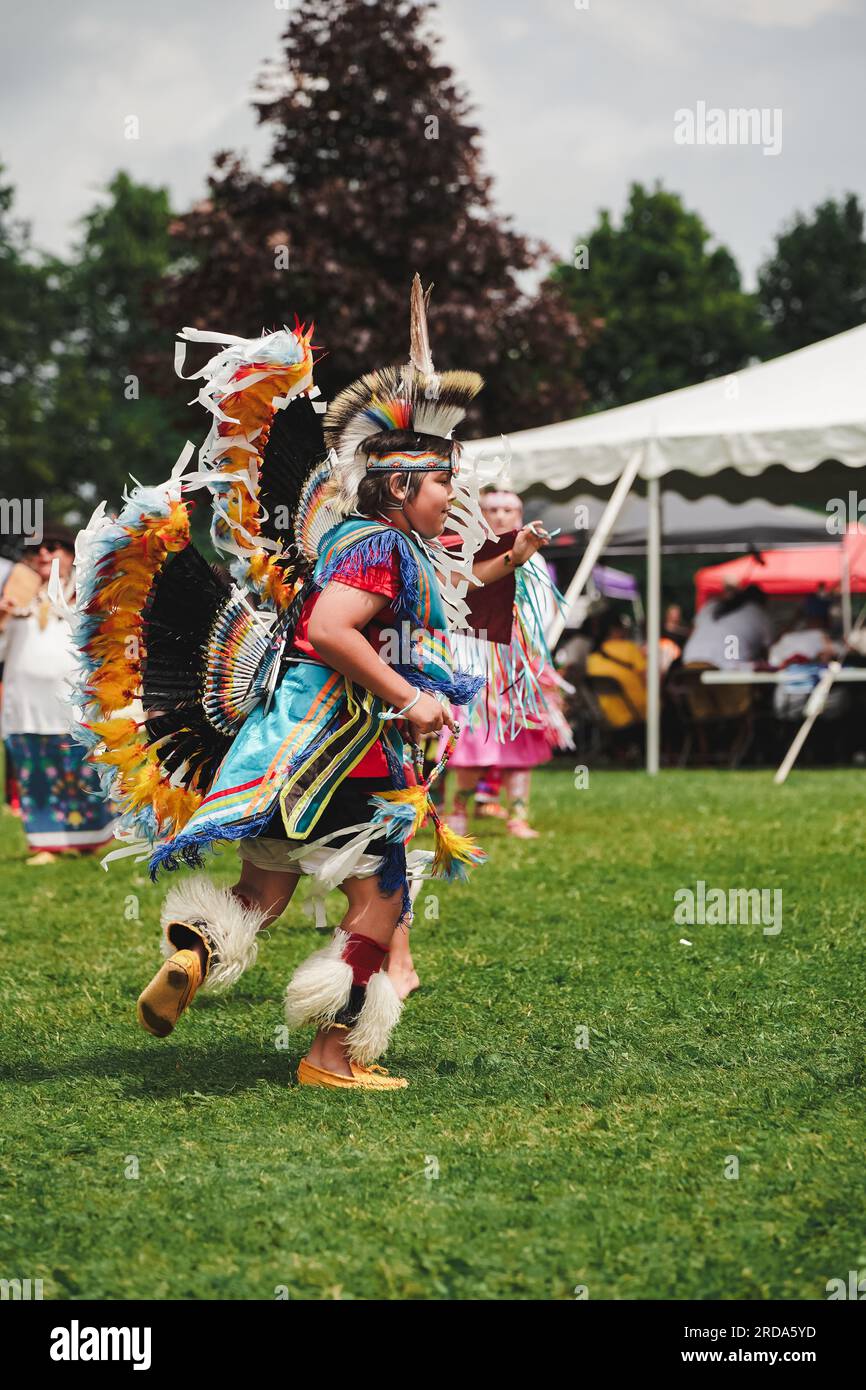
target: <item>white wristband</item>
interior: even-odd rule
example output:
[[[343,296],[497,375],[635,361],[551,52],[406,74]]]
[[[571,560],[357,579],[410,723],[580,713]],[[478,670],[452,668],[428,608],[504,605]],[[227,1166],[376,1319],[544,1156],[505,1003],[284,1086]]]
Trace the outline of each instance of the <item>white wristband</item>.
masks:
[[[400,718],[413,708],[420,698],[423,691],[419,688],[410,702],[402,709],[398,711],[388,710],[382,712],[378,716],[380,720]]]

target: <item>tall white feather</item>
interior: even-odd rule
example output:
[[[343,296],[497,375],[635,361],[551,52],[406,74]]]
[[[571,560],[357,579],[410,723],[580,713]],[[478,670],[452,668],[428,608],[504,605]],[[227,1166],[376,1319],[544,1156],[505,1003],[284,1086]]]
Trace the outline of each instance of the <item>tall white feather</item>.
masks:
[[[430,346],[426,311],[432,289],[432,284],[424,294],[419,275],[416,271],[413,279],[410,297],[410,365],[425,376],[433,376],[434,367]]]

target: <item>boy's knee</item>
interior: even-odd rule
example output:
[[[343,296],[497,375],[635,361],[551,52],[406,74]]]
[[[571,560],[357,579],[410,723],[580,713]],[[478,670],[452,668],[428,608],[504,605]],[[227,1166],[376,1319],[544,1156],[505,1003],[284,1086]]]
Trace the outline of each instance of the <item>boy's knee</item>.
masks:
[[[285,909],[292,895],[295,880],[288,875],[266,875],[259,873],[252,875],[245,872],[233,890],[239,900],[262,910],[271,921],[280,916]]]
[[[383,894],[375,877],[364,879],[351,879],[339,885],[340,890],[347,899],[350,913],[374,915],[381,919],[392,920],[395,926],[402,913],[403,894],[401,888]]]

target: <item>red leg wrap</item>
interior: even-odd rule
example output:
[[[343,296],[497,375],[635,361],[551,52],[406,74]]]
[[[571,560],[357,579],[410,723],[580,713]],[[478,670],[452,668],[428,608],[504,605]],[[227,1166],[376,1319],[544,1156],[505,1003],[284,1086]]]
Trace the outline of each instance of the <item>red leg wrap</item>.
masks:
[[[342,953],[342,959],[351,965],[353,972],[353,984],[365,986],[372,975],[380,970],[388,953],[387,949],[367,936],[357,933],[348,933],[349,939]]]

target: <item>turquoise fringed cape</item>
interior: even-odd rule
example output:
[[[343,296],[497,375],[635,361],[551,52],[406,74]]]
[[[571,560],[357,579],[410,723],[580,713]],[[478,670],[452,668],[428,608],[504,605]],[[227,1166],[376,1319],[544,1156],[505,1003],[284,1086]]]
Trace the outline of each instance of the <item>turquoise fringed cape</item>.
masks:
[[[323,664],[305,661],[290,665],[266,715],[260,706],[249,715],[234,740],[202,802],[179,836],[160,845],[149,861],[153,878],[160,869],[202,863],[202,853],[215,843],[263,833],[279,807],[288,841],[300,842],[309,837],[337,788],[375,742],[381,738],[394,788],[405,786],[402,740],[393,723],[378,719],[385,706],[379,698]],[[402,589],[391,604],[399,615],[424,634],[410,665],[394,667],[411,683],[427,691],[440,692],[459,705],[472,698],[484,679],[454,671],[446,629],[446,618],[433,565],[422,547],[397,529],[361,517],[348,519],[330,530],[323,539],[312,580],[316,589],[397,558]],[[396,882],[380,880],[384,888],[397,886],[404,874],[395,863]]]

